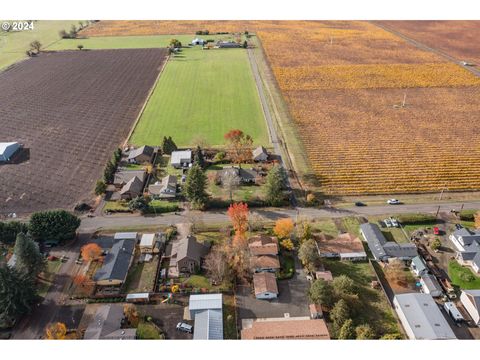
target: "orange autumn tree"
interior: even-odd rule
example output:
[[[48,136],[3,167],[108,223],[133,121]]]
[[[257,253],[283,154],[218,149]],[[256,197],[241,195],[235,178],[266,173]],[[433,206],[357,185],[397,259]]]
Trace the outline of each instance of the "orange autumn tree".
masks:
[[[45,335],[46,339],[55,340],[61,340],[65,339],[67,333],[67,329],[65,324],[63,323],[57,322],[48,325],[45,330]]]
[[[273,230],[274,234],[280,239],[285,239],[290,237],[293,231],[294,227],[294,223],[292,219],[290,218],[285,218],[281,219],[278,219]]]
[[[477,212],[474,217],[475,221],[475,228],[480,229],[480,211],[477,211]]]
[[[252,159],[252,155],[251,150],[252,150],[253,140],[250,135],[246,135],[243,131],[238,129],[230,130],[230,131],[224,135],[224,139],[228,142],[228,153],[230,160],[234,163],[239,165]]]
[[[227,212],[229,217],[232,222],[235,232],[235,236],[232,243],[234,247],[242,248],[246,247],[246,241],[245,234],[248,229],[248,214],[249,216],[248,204],[239,202],[241,203],[235,203],[230,206]]]
[[[73,280],[73,282],[75,285],[84,286],[90,281],[89,277],[85,275],[80,274],[76,276],[75,276]]]
[[[96,260],[100,258],[103,252],[100,246],[94,243],[90,243],[88,244],[83,246],[81,250],[81,254],[83,259],[87,261]]]

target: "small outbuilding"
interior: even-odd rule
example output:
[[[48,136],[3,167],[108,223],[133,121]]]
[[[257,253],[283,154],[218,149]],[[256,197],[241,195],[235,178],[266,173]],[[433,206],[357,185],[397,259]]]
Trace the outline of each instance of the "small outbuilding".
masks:
[[[258,147],[252,151],[252,157],[253,161],[259,162],[263,162],[268,160],[268,153],[266,149],[262,146],[260,146]]]
[[[429,294],[433,297],[439,297],[443,295],[443,290],[434,275],[430,274],[423,274],[420,279],[420,283],[422,287],[422,291],[427,294]]]
[[[17,142],[0,142],[0,162],[6,162],[10,161],[12,157],[21,147],[21,145]]]
[[[177,169],[188,168],[192,165],[192,151],[190,150],[184,150],[180,151],[173,151],[171,154],[171,165],[175,168]]]
[[[255,273],[253,276],[253,281],[255,296],[258,299],[273,299],[277,298],[279,293],[276,279],[275,274],[268,272],[264,272],[260,273]]]
[[[417,256],[413,258],[411,263],[410,266],[411,271],[417,276],[421,276],[429,271],[428,270],[428,269],[425,262],[422,257],[418,256]]]

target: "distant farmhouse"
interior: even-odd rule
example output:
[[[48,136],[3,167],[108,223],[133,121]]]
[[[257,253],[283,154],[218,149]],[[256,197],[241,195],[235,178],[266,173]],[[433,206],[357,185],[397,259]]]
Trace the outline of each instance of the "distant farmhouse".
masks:
[[[128,157],[127,159],[129,163],[137,164],[141,164],[150,163],[152,160],[154,153],[154,148],[150,146],[144,145],[144,146],[134,149],[129,152]]]
[[[476,273],[480,273],[480,230],[470,230],[466,228],[462,228],[453,232],[449,237],[451,241],[452,241],[456,248],[456,258],[460,264],[470,266]]]
[[[317,240],[317,246],[320,257],[331,258],[338,258],[344,261],[363,261],[367,259],[367,255],[364,249],[362,242],[359,238],[347,233],[339,235],[336,239],[326,239],[324,236]]]
[[[378,261],[386,261],[390,258],[396,258],[402,260],[411,260],[418,255],[416,247],[414,244],[399,244],[393,241],[387,241],[380,229],[376,224],[368,223],[360,224],[360,232],[367,243],[374,257]]]
[[[173,151],[171,154],[171,164],[174,168],[179,169],[184,169],[189,168],[192,164],[192,151],[190,150],[183,150],[181,151]]]
[[[218,41],[216,44],[217,47],[220,48],[241,48],[242,46],[241,44],[231,41]]]
[[[9,162],[13,156],[21,147],[21,145],[17,142],[0,142],[0,163],[3,162]]]
[[[447,321],[434,300],[431,295],[418,293],[409,293],[405,294],[399,294],[394,297],[394,307],[403,326],[409,338],[419,340],[437,340],[456,339],[456,337]]]

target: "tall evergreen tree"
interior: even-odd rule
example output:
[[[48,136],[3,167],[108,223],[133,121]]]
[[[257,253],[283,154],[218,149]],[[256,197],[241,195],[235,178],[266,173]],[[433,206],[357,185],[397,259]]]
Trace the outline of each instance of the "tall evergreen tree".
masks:
[[[38,244],[34,242],[30,236],[20,232],[17,236],[14,251],[16,258],[15,268],[20,271],[34,278],[43,270],[45,264],[44,259],[39,249]]]
[[[201,167],[197,163],[189,169],[184,188],[184,194],[186,198],[190,201],[193,208],[199,209],[204,208],[208,200],[208,195],[206,191],[207,182],[207,178]]]
[[[266,201],[272,206],[277,206],[281,205],[284,199],[284,195],[283,191],[285,187],[286,181],[286,175],[284,169],[279,165],[275,165],[269,172],[266,178],[265,190],[266,192]]]
[[[114,175],[116,170],[116,166],[111,162],[113,161],[108,161],[105,167],[104,172],[104,182],[107,184],[111,184],[114,180]]]
[[[205,162],[202,150],[198,145],[196,149],[194,152],[194,158],[193,162],[198,165],[203,169],[205,166]]]
[[[17,316],[30,312],[32,304],[36,296],[36,290],[33,281],[31,277],[13,268],[6,266],[0,267],[0,324],[9,326]]]
[[[178,148],[176,144],[173,140],[171,136],[170,137],[169,135],[168,140],[170,151],[170,153],[177,150]]]
[[[9,221],[7,222],[0,222],[0,243],[8,244],[12,244],[16,241],[16,236],[21,232],[28,232],[28,225],[25,223],[17,221]]]

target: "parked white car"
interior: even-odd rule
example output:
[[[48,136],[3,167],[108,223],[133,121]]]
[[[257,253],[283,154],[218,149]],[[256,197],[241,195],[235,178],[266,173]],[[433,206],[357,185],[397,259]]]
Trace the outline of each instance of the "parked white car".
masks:
[[[390,218],[390,221],[393,227],[399,227],[399,225],[398,221],[394,218]]]
[[[387,199],[387,204],[392,205],[396,205],[400,204],[400,201],[397,199],[389,199],[388,201]]]
[[[387,228],[389,228],[393,226],[393,225],[390,220],[391,219],[384,219],[383,221]]]

